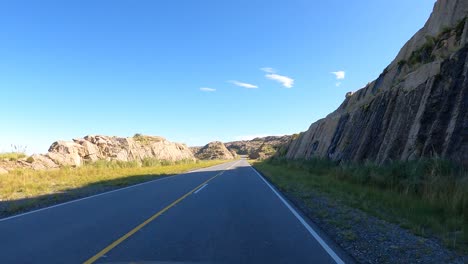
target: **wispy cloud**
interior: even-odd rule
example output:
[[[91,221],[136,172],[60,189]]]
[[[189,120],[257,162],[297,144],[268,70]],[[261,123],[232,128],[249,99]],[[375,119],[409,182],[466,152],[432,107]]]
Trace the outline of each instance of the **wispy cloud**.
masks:
[[[213,88],[203,87],[199,89],[204,92],[214,92],[217,90]]]
[[[280,83],[285,87],[288,88],[292,88],[294,84],[294,80],[292,78],[285,76],[277,74],[271,73],[270,74],[266,74],[265,77],[272,80],[276,81]]]
[[[345,71],[337,71],[335,72],[331,72],[331,74],[335,75],[335,76],[337,80],[341,80],[345,79]]]
[[[229,82],[237,86],[249,89],[253,89],[258,88],[258,86],[253,84],[246,83],[234,80],[233,80],[229,81]]]
[[[268,79],[273,80],[282,84],[282,86],[288,88],[292,88],[294,84],[294,79],[293,79],[290,77],[282,75],[277,74],[275,69],[268,67],[263,67],[265,68],[261,68],[261,70],[267,73],[265,76]]]
[[[336,82],[335,86],[336,84],[336,87],[340,87],[342,83],[340,82]]]
[[[273,68],[269,67],[264,67],[259,69],[261,69],[261,70],[267,73],[274,73],[277,71]]]

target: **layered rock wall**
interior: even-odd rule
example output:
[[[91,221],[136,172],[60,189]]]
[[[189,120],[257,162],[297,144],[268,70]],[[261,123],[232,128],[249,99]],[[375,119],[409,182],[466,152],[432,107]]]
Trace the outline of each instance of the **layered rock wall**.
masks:
[[[426,24],[403,48],[395,59],[376,80],[354,93],[348,93],[343,103],[336,111],[312,124],[309,129],[284,147],[278,154],[290,159],[309,159],[313,157],[327,157],[334,160],[362,161],[367,160],[383,163],[392,160],[408,160],[423,157],[441,157],[464,163],[468,163],[468,28],[468,0],[439,0],[435,5],[433,13]]]

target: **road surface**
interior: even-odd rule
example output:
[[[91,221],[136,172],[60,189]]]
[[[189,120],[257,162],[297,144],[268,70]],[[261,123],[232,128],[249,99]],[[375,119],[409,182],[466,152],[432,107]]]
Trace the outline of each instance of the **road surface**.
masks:
[[[0,219],[0,263],[212,263],[343,263],[343,253],[312,228],[310,223],[306,220],[265,180],[245,161],[245,160],[241,160],[157,180],[13,217]]]

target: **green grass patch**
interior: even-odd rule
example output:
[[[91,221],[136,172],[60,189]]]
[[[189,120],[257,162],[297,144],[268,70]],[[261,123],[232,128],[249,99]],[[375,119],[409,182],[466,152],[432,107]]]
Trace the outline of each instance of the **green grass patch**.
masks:
[[[37,171],[22,169],[24,170],[16,170],[0,176],[0,217],[29,209],[89,195],[116,188],[135,184],[151,180],[163,176],[179,174],[185,172],[195,169],[209,167],[227,162],[218,160],[202,161],[185,161],[173,162],[167,161],[145,160],[142,165],[136,162],[100,161],[77,168],[65,167],[57,170]]]
[[[317,159],[306,161],[291,161],[276,159],[254,163],[254,166],[273,182],[280,190],[292,194],[308,192],[316,192],[328,196],[337,201],[362,210],[387,221],[395,223],[416,233],[423,236],[434,235],[440,238],[449,247],[461,249],[466,253],[468,248],[468,173],[465,169],[449,162],[440,160],[428,160],[409,162],[396,162],[383,166],[379,166],[369,163],[363,165],[353,164],[339,164],[333,161]]]
[[[150,144],[159,142],[163,140],[162,138],[153,136],[148,136],[137,133],[133,137],[133,139],[143,145],[150,145]]]
[[[23,158],[27,157],[27,155],[23,153],[19,152],[8,152],[6,153],[0,153],[0,160],[4,160],[15,161],[20,159]]]

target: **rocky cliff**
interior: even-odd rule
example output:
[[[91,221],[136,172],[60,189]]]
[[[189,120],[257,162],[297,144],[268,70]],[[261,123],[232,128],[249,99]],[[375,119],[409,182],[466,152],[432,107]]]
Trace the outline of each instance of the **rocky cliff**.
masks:
[[[277,150],[284,145],[289,142],[291,136],[286,135],[284,136],[276,136],[260,137],[250,140],[236,141],[225,143],[226,147],[232,152],[234,152],[240,155],[245,155],[252,156],[251,158],[267,157],[272,155]]]
[[[381,163],[391,160],[408,160],[423,157],[441,157],[468,164],[468,37],[468,0],[438,0],[428,21],[405,45],[394,60],[377,79],[356,92],[346,94],[346,98],[339,108],[325,118],[313,123],[308,130],[286,145],[278,154],[290,159],[326,157],[336,160],[347,160],[358,161],[369,160]]]
[[[235,158],[234,154],[229,151],[222,142],[216,141],[208,144],[203,147],[199,148],[195,147],[192,149],[196,151],[195,156],[195,157],[202,160],[228,160],[233,159]]]
[[[3,161],[0,165],[2,171],[6,171],[18,168],[44,169],[57,168],[64,166],[80,166],[87,162],[94,162],[100,160],[115,161],[136,161],[140,162],[147,158],[162,160],[176,161],[181,160],[194,160],[195,158],[189,148],[185,145],[168,141],[162,137],[138,135],[128,138],[92,135],[70,141],[58,141],[53,143],[46,154],[36,155],[15,161]]]

